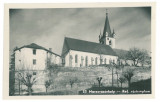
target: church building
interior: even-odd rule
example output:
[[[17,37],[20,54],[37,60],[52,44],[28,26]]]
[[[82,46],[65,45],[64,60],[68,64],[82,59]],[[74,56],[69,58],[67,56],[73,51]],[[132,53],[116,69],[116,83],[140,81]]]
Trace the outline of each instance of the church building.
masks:
[[[116,54],[113,49],[115,48],[115,33],[113,29],[113,33],[111,30],[108,17],[108,13],[106,13],[105,25],[104,26],[103,34],[100,34],[99,37],[99,43],[87,41],[71,38],[65,37],[63,47],[61,57],[62,55],[62,64],[67,67],[79,67],[88,66],[101,65],[108,64],[111,62],[117,63],[118,56]]]

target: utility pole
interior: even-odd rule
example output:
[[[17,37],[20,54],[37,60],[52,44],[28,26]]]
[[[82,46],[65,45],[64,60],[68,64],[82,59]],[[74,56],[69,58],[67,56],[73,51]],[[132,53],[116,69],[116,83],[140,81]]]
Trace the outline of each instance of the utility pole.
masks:
[[[113,66],[112,68],[112,89],[113,87]]]
[[[20,78],[19,80],[19,96],[20,94]]]

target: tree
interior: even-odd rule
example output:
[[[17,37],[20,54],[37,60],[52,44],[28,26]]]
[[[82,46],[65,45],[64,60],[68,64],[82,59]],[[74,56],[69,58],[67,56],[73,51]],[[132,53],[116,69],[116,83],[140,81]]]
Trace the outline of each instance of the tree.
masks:
[[[140,62],[143,68],[143,66],[146,62],[147,64],[147,60],[149,59],[149,56],[146,50],[141,50]]]
[[[46,81],[45,82],[46,94],[47,92],[47,91],[50,85],[51,85],[51,81],[48,80]]]
[[[134,47],[135,48],[132,48],[128,51],[127,56],[128,60],[132,60],[133,61],[133,65],[136,66],[140,63],[143,65],[145,61],[147,56],[148,56],[148,54],[146,50],[142,50]]]
[[[125,64],[124,65],[128,64],[127,63],[128,58],[127,57],[127,51],[119,49],[116,49],[115,52],[117,53],[118,57],[118,64],[120,65],[124,64],[121,62],[125,61]]]
[[[121,77],[117,80],[120,82],[121,86],[122,89],[122,84],[127,80],[123,77]]]
[[[24,71],[22,72],[18,72],[19,76],[19,78],[20,82],[21,82],[25,85],[26,85],[28,89],[27,90],[29,95],[32,95],[32,87],[37,81],[37,76],[32,73],[34,72]]]
[[[14,95],[15,89],[14,90],[15,84],[15,55],[14,52],[11,56],[10,62],[9,75],[9,94],[10,96]]]
[[[131,79],[134,75],[134,69],[128,68],[127,68],[125,72],[124,71],[123,76],[127,79],[128,83],[128,88],[130,88],[131,80]]]
[[[101,84],[102,77],[98,77],[97,80],[100,88]]]
[[[78,79],[76,77],[74,78],[70,78],[70,81],[69,82],[72,90],[72,88],[74,83],[77,82]]]

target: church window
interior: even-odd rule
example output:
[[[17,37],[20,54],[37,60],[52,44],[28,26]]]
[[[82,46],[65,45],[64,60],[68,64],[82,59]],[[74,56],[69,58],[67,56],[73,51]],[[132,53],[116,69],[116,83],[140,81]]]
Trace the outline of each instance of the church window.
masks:
[[[97,65],[97,56],[95,59],[95,65]]]
[[[87,67],[88,65],[88,57],[87,55],[85,59],[86,65]]]
[[[81,56],[81,66],[83,66],[83,60],[84,60],[83,56]]]
[[[110,58],[109,63],[110,64],[112,64],[112,60]]]
[[[111,39],[109,42],[109,45],[112,45]]]
[[[33,75],[36,75],[38,73],[34,72],[33,71]]]
[[[91,57],[91,65],[93,65],[93,61],[94,61],[93,57]]]
[[[107,60],[105,57],[104,63],[106,64]]]
[[[65,64],[65,58],[62,58],[62,64]]]
[[[113,63],[115,63],[115,60],[113,60]]]
[[[36,55],[36,49],[33,49],[33,55]]]
[[[75,63],[78,63],[78,55],[75,55]]]
[[[36,59],[33,59],[33,65],[36,65]]]

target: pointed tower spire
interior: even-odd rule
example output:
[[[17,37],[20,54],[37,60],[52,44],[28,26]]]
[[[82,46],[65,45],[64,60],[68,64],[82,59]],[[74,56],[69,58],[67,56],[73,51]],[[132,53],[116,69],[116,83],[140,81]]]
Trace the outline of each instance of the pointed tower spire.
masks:
[[[112,35],[113,39],[115,36],[115,32],[113,27],[113,31]]]
[[[101,39],[101,29],[100,32],[99,39]]]
[[[100,29],[99,41],[99,43],[101,43],[101,39],[102,35],[101,36],[101,31]]]
[[[113,34],[115,34],[114,29],[113,27]]]
[[[108,17],[108,10],[106,8],[106,16],[104,28],[103,32],[103,36],[109,36],[110,38],[111,34],[111,31]],[[106,33],[107,33],[107,34],[106,35]]]

